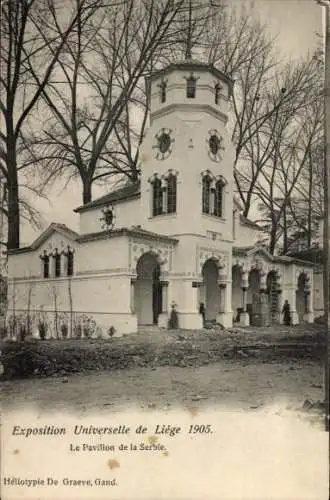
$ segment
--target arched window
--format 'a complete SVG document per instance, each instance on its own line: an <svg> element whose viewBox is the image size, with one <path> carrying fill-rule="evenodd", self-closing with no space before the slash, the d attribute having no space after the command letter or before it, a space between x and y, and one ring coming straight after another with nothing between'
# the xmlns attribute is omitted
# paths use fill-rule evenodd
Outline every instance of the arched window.
<svg viewBox="0 0 330 500"><path fill-rule="evenodd" d="M223 179L221 179L216 182L215 186L214 195L214 215L218 217L222 217L223 215L223 194L225 183Z"/></svg>
<svg viewBox="0 0 330 500"><path fill-rule="evenodd" d="M163 193L161 180L156 178L153 182L153 216L161 215L163 212Z"/></svg>
<svg viewBox="0 0 330 500"><path fill-rule="evenodd" d="M206 214L210 214L211 204L210 205L211 192L211 188L212 180L210 176L207 175L203 177L202 192L202 212Z"/></svg>
<svg viewBox="0 0 330 500"><path fill-rule="evenodd" d="M72 276L74 271L74 252L70 249L68 249L67 258L67 276Z"/></svg>
<svg viewBox="0 0 330 500"><path fill-rule="evenodd" d="M177 180L176 176L171 173L170 173L167 178L167 213L174 213L176 212L177 190Z"/></svg>
<svg viewBox="0 0 330 500"><path fill-rule="evenodd" d="M48 255L44 255L42 256L43 264L43 277L45 278L49 278L49 257Z"/></svg>
<svg viewBox="0 0 330 500"><path fill-rule="evenodd" d="M161 103L165 103L166 101L166 97L167 83L166 81L162 81L160 85L160 99Z"/></svg>
<svg viewBox="0 0 330 500"><path fill-rule="evenodd" d="M195 98L196 96L196 78L192 75L188 78L187 79L187 98Z"/></svg>
<svg viewBox="0 0 330 500"><path fill-rule="evenodd" d="M61 255L56 251L56 252L53 258L54 259L55 271L55 277L60 277L61 273Z"/></svg>
<svg viewBox="0 0 330 500"><path fill-rule="evenodd" d="M219 104L220 94L220 90L221 88L218 82L215 86L215 104Z"/></svg>

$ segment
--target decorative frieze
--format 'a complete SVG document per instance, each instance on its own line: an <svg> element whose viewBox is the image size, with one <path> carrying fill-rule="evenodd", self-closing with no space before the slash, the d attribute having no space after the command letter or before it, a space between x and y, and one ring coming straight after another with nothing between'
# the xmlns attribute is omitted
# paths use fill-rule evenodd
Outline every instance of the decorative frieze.
<svg viewBox="0 0 330 500"><path fill-rule="evenodd" d="M160 242L152 241L154 242L149 242L145 240L134 238L132 238L130 243L129 258L129 269L130 273L136 274L136 267L140 258L144 255L148 253L154 255L161 269L161 275L164 276L168 275L172 268L172 255L173 249L171 245Z"/></svg>
<svg viewBox="0 0 330 500"><path fill-rule="evenodd" d="M229 256L227 252L224 252L213 248L207 247L198 247L197 250L198 254L197 259L197 272L202 273L203 267L205 263L209 260L214 260L219 270L219 278L225 279L228 275Z"/></svg>

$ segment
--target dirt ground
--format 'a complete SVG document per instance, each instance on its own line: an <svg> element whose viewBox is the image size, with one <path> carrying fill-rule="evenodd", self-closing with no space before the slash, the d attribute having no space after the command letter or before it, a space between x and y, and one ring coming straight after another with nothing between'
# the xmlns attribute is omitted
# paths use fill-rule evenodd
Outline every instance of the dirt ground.
<svg viewBox="0 0 330 500"><path fill-rule="evenodd" d="M44 419L63 423L65 418L72 425L79 421L89 424L97 418L102 425L115 419L150 425L160 422L175 424L211 423L215 431L214 437L167 439L169 455L164 459L145 454L142 461L138 455L121 455L117 476L120 485L116 498L211 498L245 500L326 500L328 496L327 436L324 430L324 415L315 409L302 409L305 401L318 402L324 399L323 368L321 360L278 357L272 359L245 356L238 358L217 360L201 366L158 366L154 364L113 371L93 371L68 375L3 381L0 386L0 406L10 424L15 415L30 409L39 423ZM222 341L231 345L271 344L274 331L262 332L241 332L225 335ZM63 450L55 447L49 454L47 463L56 463L57 474L65 456L67 461L66 470L83 470L87 463L85 455L65 455ZM157 337L151 333L150 341L155 343L156 352L164 343L176 346L185 341L172 334ZM216 341L193 334L197 350L206 350ZM103 470L103 454L98 453L88 463L88 469ZM117 340L124 344L148 340L148 334ZM111 492L95 490L95 500L113 497ZM288 340L288 331L276 331L276 342ZM77 490L66 489L65 498L78 498ZM62 491L58 490L58 496L51 496L57 500L64 498ZM17 462L12 458L14 471ZM27 463L33 463L32 457Z"/></svg>
<svg viewBox="0 0 330 500"><path fill-rule="evenodd" d="M114 344L103 344L104 349L118 349L118 354L136 346L151 345L156 361L148 365L109 371L103 371L97 367L96 371L58 376L1 382L0 407L37 407L46 410L77 411L86 412L110 408L119 409L134 407L139 410L168 407L174 408L189 406L218 406L235 409L252 410L276 403L283 408L300 408L305 400L316 401L324 399L323 379L324 375L321 359L303 359L281 356L268 357L243 355L230 359L216 359L201 366L174 366L170 359L167 366L157 365L158 353L167 345L167 356L175 358L182 347L192 345L196 355L228 346L257 345L271 346L275 344L282 346L293 342L300 346L307 341L313 345L322 330L317 324L292 328L279 327L236 329L225 331L173 331L155 332L151 329L113 340ZM59 352L79 344L74 340L55 340L50 342ZM82 348L87 351L97 345L86 340Z"/></svg>
<svg viewBox="0 0 330 500"><path fill-rule="evenodd" d="M311 361L291 361L270 363L230 360L195 368L165 367L152 368L140 367L134 369L73 375L69 377L56 377L2 382L0 403L3 410L32 407L46 412L55 410L63 412L83 413L108 411L110 407L114 410L122 410L130 408L146 411L153 409L192 407L219 407L226 409L253 411L271 405L276 407L277 411L300 410L305 400L318 401L324 398L323 381L323 369L321 364ZM320 417L312 417L310 412L307 417L320 422Z"/></svg>

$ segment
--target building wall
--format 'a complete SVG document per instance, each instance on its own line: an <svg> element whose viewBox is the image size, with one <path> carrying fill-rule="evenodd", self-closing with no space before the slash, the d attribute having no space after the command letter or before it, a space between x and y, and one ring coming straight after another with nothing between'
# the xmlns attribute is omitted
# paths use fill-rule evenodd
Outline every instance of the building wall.
<svg viewBox="0 0 330 500"><path fill-rule="evenodd" d="M129 227L133 225L141 224L141 215L140 210L141 204L140 199L129 199L126 201L122 201L111 204L115 216L113 228ZM80 213L80 234L87 234L101 231L105 229L102 219L102 207L96 207Z"/></svg>
<svg viewBox="0 0 330 500"><path fill-rule="evenodd" d="M50 253L54 251L57 248L59 252L65 250L69 246L73 249L77 250L78 244L73 240L59 233L55 232L36 250L22 253L10 254L8 258L8 276L11 278L18 278L37 277L41 278L43 275L43 268L42 261L40 258L45 252ZM50 260L50 274L54 273L52 258ZM63 257L61 263L64 263L64 257ZM64 264L61 271L64 272Z"/></svg>
<svg viewBox="0 0 330 500"><path fill-rule="evenodd" d="M207 105L217 111L221 111L224 115L228 115L228 84L225 82L220 82L222 89L220 95L220 102L216 106L214 102L214 87L217 80L216 76L211 73L204 71L192 71L198 76L196 98L193 100L186 97L186 79L193 72L187 68L185 69L177 69L167 74L162 74L152 80L151 89L151 108L152 112L151 119L155 119L157 114L165 112L169 105L187 105L192 106L192 104L199 105ZM160 85L163 80L167 81L167 97L165 103L161 103L160 96Z"/></svg>
<svg viewBox="0 0 330 500"><path fill-rule="evenodd" d="M30 315L36 322L43 314L59 317L64 314L85 315L93 317L99 317L99 323L104 326L112 324L126 332L135 331L134 320L132 323L131 313L130 278L128 272L129 265L128 240L126 236L113 239L94 241L78 244L58 234L53 234L44 244L35 251L9 256L8 302L7 317ZM43 278L40 257L43 249L52 250L56 247L61 248L61 244L75 246L74 276L68 278L67 276Z"/></svg>
<svg viewBox="0 0 330 500"><path fill-rule="evenodd" d="M98 274L102 272L111 273L124 272L128 272L128 255L127 236L117 236L113 238L109 236L109 238L95 239L91 241L82 242L76 257L77 269L77 273L81 275L97 273Z"/></svg>
<svg viewBox="0 0 330 500"><path fill-rule="evenodd" d="M205 235L207 231L217 232L225 240L232 240L233 184L233 167L234 151L226 128L228 107L228 83L220 81L222 87L219 105L214 103L214 88L217 78L214 74L204 71L192 71L188 68L176 70L153 80L151 87L151 126L148 130L141 149L142 175L142 224L146 229L168 235L194 233L198 235ZM166 175L170 169L177 173L177 213L152 217L152 186L149 181L155 173L159 176ZM210 170L213 176L222 175L227 182L223 204L224 213L222 218L202 214L202 171ZM172 139L171 155L157 159L157 135L163 129L169 131ZM221 151L222 159L214 161L209 154L208 138L214 129L222 137L224 150ZM186 80L192 73L198 77L195 99L186 98ZM167 80L167 92L166 103L161 104L159 85L163 79Z"/></svg>
<svg viewBox="0 0 330 500"><path fill-rule="evenodd" d="M244 247L248 246L255 245L263 238L264 234L262 231L258 230L240 222L237 218L235 221L236 228L235 226L235 238L234 245L238 247Z"/></svg>
<svg viewBox="0 0 330 500"><path fill-rule="evenodd" d="M232 174L233 152L228 135L219 121L211 117L206 125L203 115L196 117L196 121L192 123L185 122L182 117L172 114L154 122L144 142L142 152L142 224L146 229L168 235L175 234L192 233L205 235L207 231L213 231L221 234L223 239L232 240L233 185ZM149 181L154 174L165 175L172 169L177 175L177 214L169 214L152 217L152 186ZM227 183L224 195L224 214L222 218L202 214L202 171L210 170L213 176L222 175ZM164 160L156 160L154 151L155 135L163 127L171 129L174 140L172 154ZM221 161L213 162L208 156L206 141L212 128L216 128L224 139L225 150Z"/></svg>

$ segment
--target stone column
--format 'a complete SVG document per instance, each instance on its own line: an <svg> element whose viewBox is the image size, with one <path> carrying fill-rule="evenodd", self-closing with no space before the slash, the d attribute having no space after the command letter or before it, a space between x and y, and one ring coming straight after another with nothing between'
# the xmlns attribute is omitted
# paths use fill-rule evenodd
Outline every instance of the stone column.
<svg viewBox="0 0 330 500"><path fill-rule="evenodd" d="M212 181L211 185L210 194L210 214L214 214L215 210L215 181Z"/></svg>
<svg viewBox="0 0 330 500"><path fill-rule="evenodd" d="M231 298L232 300L231 293L231 282L220 278L218 282L220 289L220 298L221 296L220 311L216 317L216 322L220 324L226 328L232 327L232 319Z"/></svg>
<svg viewBox="0 0 330 500"><path fill-rule="evenodd" d="M267 274L263 271L259 271L260 281L260 291L261 293L265 293L267 289Z"/></svg>
<svg viewBox="0 0 330 500"><path fill-rule="evenodd" d="M149 208L148 212L149 214L149 218L152 218L153 216L153 208L154 204L153 195L153 184L149 182L149 186L148 190L149 192Z"/></svg>
<svg viewBox="0 0 330 500"><path fill-rule="evenodd" d="M307 298L307 322L309 323L313 323L314 319L313 300L313 296L312 291L311 289L308 293Z"/></svg>
<svg viewBox="0 0 330 500"><path fill-rule="evenodd" d="M277 297L277 323L280 324L282 323L282 315L283 299L282 286L282 282L281 275L279 274L277 274L277 281L276 285Z"/></svg>
<svg viewBox="0 0 330 500"><path fill-rule="evenodd" d="M162 282L162 313L168 313L168 282Z"/></svg>
<svg viewBox="0 0 330 500"><path fill-rule="evenodd" d="M249 314L248 314L246 309L247 305L247 300L248 280L248 272L243 270L241 278L242 299L242 303L243 311L240 316L240 320L239 324L242 326L249 326L250 323L249 318Z"/></svg>
<svg viewBox="0 0 330 500"><path fill-rule="evenodd" d="M132 314L135 314L135 289L136 279L131 279L130 286L130 309Z"/></svg>
<svg viewBox="0 0 330 500"><path fill-rule="evenodd" d="M62 251L59 252L60 260L60 276L61 278L64 274L65 276L64 269L64 255Z"/></svg>
<svg viewBox="0 0 330 500"><path fill-rule="evenodd" d="M178 299L178 304L179 328L188 329L201 329L203 326L203 320L201 314L199 314L199 305L198 301L199 297L199 291L200 281L195 281L187 280L183 282L184 290L184 297L182 297L180 302ZM182 307L180 303L185 305Z"/></svg>
<svg viewBox="0 0 330 500"><path fill-rule="evenodd" d="M55 251L50 254L49 263L49 276L53 278L55 277L56 260L55 257L56 254Z"/></svg>
<svg viewBox="0 0 330 500"><path fill-rule="evenodd" d="M225 293L226 285L224 284L225 285L220 284L219 286L220 292L220 298L219 313L222 314L225 312Z"/></svg>
<svg viewBox="0 0 330 500"><path fill-rule="evenodd" d="M158 319L158 326L161 328L167 328L168 324L169 315L168 313L169 309L168 298L168 287L169 283L167 281L163 281L161 282L162 288L162 312L159 314Z"/></svg>
<svg viewBox="0 0 330 500"><path fill-rule="evenodd" d="M162 190L162 208L163 214L166 214L167 212L167 197L168 199L167 192L167 182L165 178L162 178L161 182Z"/></svg>
<svg viewBox="0 0 330 500"><path fill-rule="evenodd" d="M44 260L46 256L45 252L44 254L40 255L40 275L43 279L44 275Z"/></svg>
<svg viewBox="0 0 330 500"><path fill-rule="evenodd" d="M63 273L63 275L67 277L68 275L68 262L69 248L68 246L67 250L63 251L61 255L61 273Z"/></svg>
<svg viewBox="0 0 330 500"><path fill-rule="evenodd" d="M297 284L296 284L292 287L291 288L289 296L289 301L291 313L291 321L292 325L300 324L299 323L299 319L298 314L296 308L296 300ZM291 301L290 299L291 296Z"/></svg>
<svg viewBox="0 0 330 500"><path fill-rule="evenodd" d="M304 315L304 320L308 322L309 323L313 323L314 319L313 302L313 289L310 282L310 278L308 278L305 285L304 292L306 296L307 305L306 309L307 309L306 313Z"/></svg>

